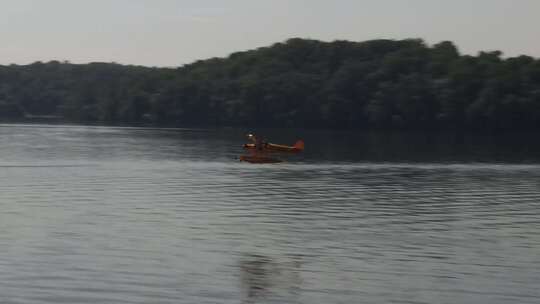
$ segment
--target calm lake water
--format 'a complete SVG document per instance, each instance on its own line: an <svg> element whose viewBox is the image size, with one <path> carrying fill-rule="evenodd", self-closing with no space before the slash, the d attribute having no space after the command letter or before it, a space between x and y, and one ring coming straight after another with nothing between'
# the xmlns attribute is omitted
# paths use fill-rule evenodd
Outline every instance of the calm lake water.
<svg viewBox="0 0 540 304"><path fill-rule="evenodd" d="M237 162L247 129L146 129L78 126L0 125L0 303L304 303L308 304L355 303L540 303L540 152L533 139L448 136L425 136L311 131L263 130L273 142L292 144L298 135L306 139L306 152L289 158L285 164L254 165Z"/></svg>

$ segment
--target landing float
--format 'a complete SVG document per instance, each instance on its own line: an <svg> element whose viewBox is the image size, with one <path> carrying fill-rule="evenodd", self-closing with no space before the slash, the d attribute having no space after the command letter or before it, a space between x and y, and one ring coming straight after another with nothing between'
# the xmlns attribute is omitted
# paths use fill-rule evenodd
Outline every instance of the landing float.
<svg viewBox="0 0 540 304"><path fill-rule="evenodd" d="M275 158L266 156L258 155L243 155L239 157L240 161L242 161L252 163L266 164L275 163L279 163L283 162L282 160Z"/></svg>

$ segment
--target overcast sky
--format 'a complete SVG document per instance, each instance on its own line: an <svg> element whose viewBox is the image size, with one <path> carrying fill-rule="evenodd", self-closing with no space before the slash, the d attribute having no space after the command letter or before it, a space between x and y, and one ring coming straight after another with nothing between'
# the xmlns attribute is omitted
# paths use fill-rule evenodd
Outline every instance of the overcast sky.
<svg viewBox="0 0 540 304"><path fill-rule="evenodd" d="M0 64L27 64L35 61L66 60L76 63L98 61L151 66L178 66L199 59L226 56L232 52L265 46L294 37L318 39L328 41L339 39L359 41L381 38L395 39L422 38L431 44L444 40L454 41L463 53L475 54L480 50L502 50L506 56L525 54L540 57L540 0L0 0Z"/></svg>

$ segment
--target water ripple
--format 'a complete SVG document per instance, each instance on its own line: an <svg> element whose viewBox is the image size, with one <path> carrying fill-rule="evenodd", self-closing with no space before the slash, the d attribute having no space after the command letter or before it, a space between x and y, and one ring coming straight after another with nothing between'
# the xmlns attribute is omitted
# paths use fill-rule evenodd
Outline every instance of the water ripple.
<svg viewBox="0 0 540 304"><path fill-rule="evenodd" d="M425 163L315 162L309 158L278 165L249 165L232 161L227 154L208 154L200 158L204 147L221 142L213 131L200 131L196 137L191 130L167 131L73 127L39 128L1 126L0 132L19 139L15 144L0 138L0 155L9 155L0 164L0 230L0 303L355 303L361 302L388 303L535 303L540 296L536 284L540 279L540 168L537 164ZM199 133L204 133L210 143L201 142ZM34 140L42 150L30 149Z"/></svg>

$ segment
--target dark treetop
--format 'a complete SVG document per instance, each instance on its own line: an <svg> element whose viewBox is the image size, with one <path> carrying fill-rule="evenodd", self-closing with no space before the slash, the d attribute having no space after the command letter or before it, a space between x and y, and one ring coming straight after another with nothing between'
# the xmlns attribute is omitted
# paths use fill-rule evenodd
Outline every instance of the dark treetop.
<svg viewBox="0 0 540 304"><path fill-rule="evenodd" d="M383 129L468 129L493 130L540 129L540 60L527 56L502 59L500 51L482 52L476 56L460 55L453 43L445 41L429 47L420 39L355 42L343 41L325 42L295 38L271 46L233 54L228 57L203 60L177 68L150 68L109 63L72 64L55 61L25 65L0 66L0 121L16 121L40 118L65 121L134 124L146 123L174 126L199 125L229 125Z"/></svg>

